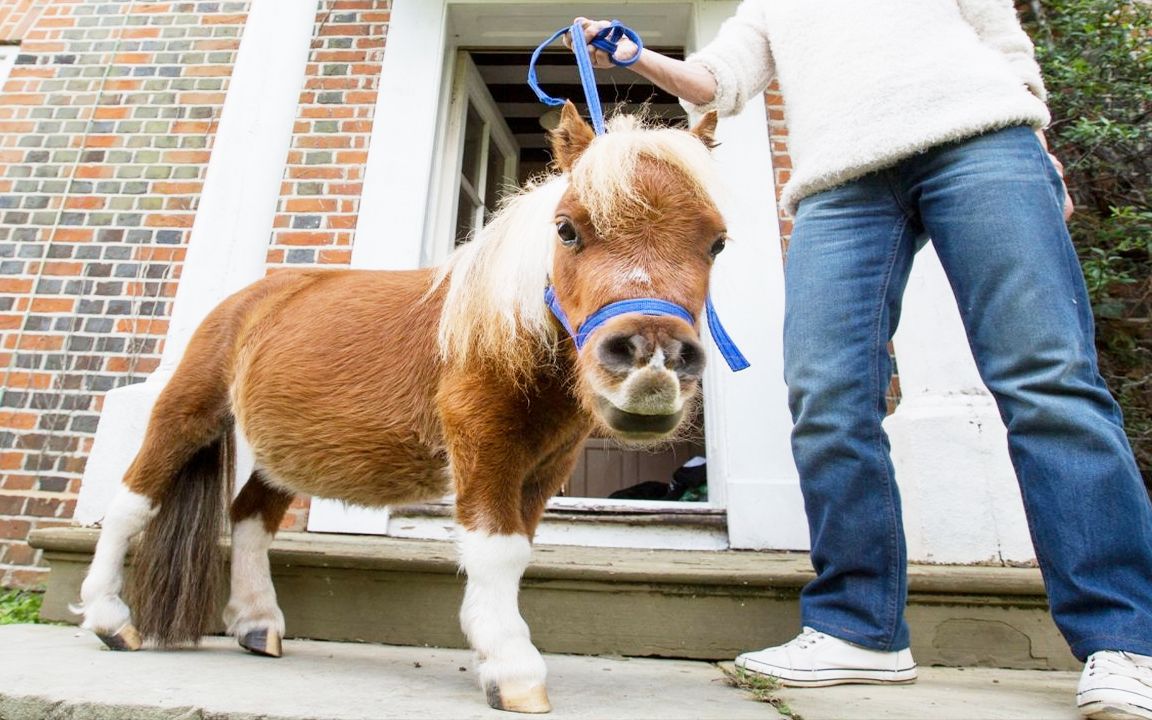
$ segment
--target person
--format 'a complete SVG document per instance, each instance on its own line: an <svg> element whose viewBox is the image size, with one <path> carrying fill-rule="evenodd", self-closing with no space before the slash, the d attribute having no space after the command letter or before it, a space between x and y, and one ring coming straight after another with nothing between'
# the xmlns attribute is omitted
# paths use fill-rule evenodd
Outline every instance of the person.
<svg viewBox="0 0 1152 720"><path fill-rule="evenodd" d="M1000 408L1053 618L1077 658L1086 662L1076 700L1084 717L1152 717L1152 510L1122 424L1121 413L1098 371L1089 298L1065 222L1072 209L1058 163L1048 155L1041 130L1049 121L1044 82L1011 0L901 0L876 4L846 0L745 0L711 43L682 62L645 49L631 69L683 100L690 110L733 114L778 78L786 109L793 173L781 201L795 216L785 269L784 365L793 422L792 446L804 498L816 576L800 593L802 633L787 644L739 655L736 665L792 686L912 682L916 676L904 613L907 594L906 555L899 498L883 427L891 368L888 350L914 254L930 236L957 299L978 370ZM608 21L579 18L587 43ZM624 38L614 56L628 61L637 47ZM595 67L610 67L608 54L589 45Z"/></svg>

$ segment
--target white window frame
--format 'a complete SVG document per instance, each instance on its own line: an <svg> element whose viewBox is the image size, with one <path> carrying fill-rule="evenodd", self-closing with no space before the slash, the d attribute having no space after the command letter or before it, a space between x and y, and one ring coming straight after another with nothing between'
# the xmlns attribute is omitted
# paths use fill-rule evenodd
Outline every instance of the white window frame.
<svg viewBox="0 0 1152 720"><path fill-rule="evenodd" d="M456 162L454 172L441 169L433 178L439 177L440 185L429 199L429 205L435 208L430 214L432 229L426 239L422 264L433 265L442 262L453 249L456 229L456 213L457 195L460 185L466 181L462 165L468 107L473 106L485 124L483 146L480 153L481 170L478 188L471 189L479 196L481 207L490 180L487 176L489 143L494 141L505 159L501 180L509 178L514 182L517 174L519 147L467 51L457 51L453 65L454 79L451 99L442 123L439 158L445 162L454 158ZM475 217L472 223L473 231L478 230L483 225L483 217Z"/></svg>
<svg viewBox="0 0 1152 720"><path fill-rule="evenodd" d="M732 191L723 208L734 241L713 272L713 297L728 330L753 362L752 369L733 375L711 345L705 404L710 507L727 510L730 548L807 549L808 537L798 480L789 445L791 427L782 372L783 270L766 113L762 102L750 102L740 114L720 121L717 156ZM693 0L662 2L537 4L477 0L394 0L379 86L378 102L351 265L362 268L414 269L435 259L429 240L437 229L439 200L428 201L444 174L436 153L451 89L442 79L452 75L458 39L450 30L451 8L499 7L500 25L492 30L493 45L529 44L548 36L520 20L547 17L557 29L570 22L573 15L621 17L654 44L681 44L670 37L654 37L630 18L687 10L690 16L686 48L699 47L716 35L722 21L734 13L737 1ZM315 500L310 514L309 531L387 533L389 513L350 508L335 501ZM560 507L579 500L565 498L549 506ZM660 540L660 547L678 547L673 540ZM638 502L629 506L645 508L654 504Z"/></svg>

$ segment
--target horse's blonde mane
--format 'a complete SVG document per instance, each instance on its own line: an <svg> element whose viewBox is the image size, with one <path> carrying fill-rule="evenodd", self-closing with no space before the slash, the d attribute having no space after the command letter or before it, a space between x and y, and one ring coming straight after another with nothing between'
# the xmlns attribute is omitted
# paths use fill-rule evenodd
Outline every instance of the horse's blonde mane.
<svg viewBox="0 0 1152 720"><path fill-rule="evenodd" d="M540 359L538 352L526 351L521 340L525 338L541 339L543 347L552 347L553 329L543 295L551 265L555 243L554 212L568 185L567 176L555 175L529 184L518 193L506 199L498 211L472 241L457 249L437 271L434 287L448 280L438 334L441 356L445 361L485 360L507 367L518 376L525 376Z"/></svg>
<svg viewBox="0 0 1152 720"><path fill-rule="evenodd" d="M610 232L622 207L643 207L644 203L634 180L640 158L648 158L665 164L679 171L691 184L699 199L705 202L714 202L720 195L721 182L711 153L701 139L683 130L655 127L642 115L617 115L609 121L607 133L596 138L571 170L571 183L599 233Z"/></svg>
<svg viewBox="0 0 1152 720"><path fill-rule="evenodd" d="M441 356L446 362L481 361L509 369L516 377L527 378L541 362L549 362L555 343L555 327L543 299L556 243L555 210L568 187L574 188L599 232L606 232L622 205L641 203L633 179L641 157L669 164L689 179L702 198L713 198L720 185L709 150L700 139L682 130L653 128L635 116L618 115L609 121L607 134L596 137L567 174L541 177L507 200L474 240L455 251L438 270L433 289L447 281L438 337Z"/></svg>

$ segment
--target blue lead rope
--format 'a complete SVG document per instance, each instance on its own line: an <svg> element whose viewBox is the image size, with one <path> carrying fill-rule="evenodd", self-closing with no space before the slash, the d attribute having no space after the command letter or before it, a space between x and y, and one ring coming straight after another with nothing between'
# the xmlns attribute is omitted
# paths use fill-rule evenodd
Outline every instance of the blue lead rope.
<svg viewBox="0 0 1152 720"><path fill-rule="evenodd" d="M528 72L528 84L542 103L554 107L564 105L565 99L550 96L541 89L537 81L536 64L543 50L565 34L570 32L574 40L572 44L583 88L594 128L597 136L605 133L603 114L598 95L592 62L585 44L574 39L583 37L583 27L577 23L570 27L559 30L535 50L530 60ZM593 46L606 52L613 63L618 66L625 67L633 64L638 60L643 49L642 41L634 31L621 24L618 20L613 20L610 26L597 33L590 42ZM618 61L614 56L619 42L625 36L637 45L637 51L633 57L625 61Z"/></svg>
<svg viewBox="0 0 1152 720"><path fill-rule="evenodd" d="M706 300L706 318L710 333L714 342L732 371L737 372L749 367L750 363L743 355L726 331L720 321L711 298L710 293Z"/></svg>
<svg viewBox="0 0 1152 720"><path fill-rule="evenodd" d="M545 288L545 300L554 315L572 337L579 352L589 336L611 318L624 314L634 313L679 317L695 327L695 316L682 307L668 301L652 298L637 298L611 303L601 308L591 315L577 328L572 327L557 298L553 286ZM534 51L528 67L528 84L542 103L552 107L563 105L566 99L551 97L541 89L537 80L536 65L543 50L566 33L571 33L573 40L572 44L592 123L597 136L605 133L603 113L600 103L592 63L584 42L577 40L583 38L583 28L578 22L569 27L560 29ZM609 26L595 35L589 44L606 52L616 66L627 66L637 62L643 49L640 36L614 19ZM706 300L706 318L710 333L719 350L732 371L740 371L751 365L737 347L722 325L709 294ZM618 61L614 56L619 42L625 36L638 46L636 54L627 61Z"/></svg>

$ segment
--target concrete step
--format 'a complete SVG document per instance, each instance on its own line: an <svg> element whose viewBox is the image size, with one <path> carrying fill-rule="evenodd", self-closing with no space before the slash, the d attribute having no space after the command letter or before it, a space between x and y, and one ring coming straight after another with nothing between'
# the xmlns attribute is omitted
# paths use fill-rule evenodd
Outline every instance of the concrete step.
<svg viewBox="0 0 1152 720"><path fill-rule="evenodd" d="M918 681L910 685L884 687L857 685L802 689L781 689L775 694L785 707L801 720L1082 720L1074 700L1080 673L1067 671L1029 671L980 668L954 668L920 667Z"/></svg>
<svg viewBox="0 0 1152 720"><path fill-rule="evenodd" d="M647 550L538 545L522 583L521 608L539 648L546 652L726 660L745 650L777 644L793 637L799 629L798 592L813 575L806 553ZM451 543L378 537L286 533L277 538L271 552L273 574L290 637L455 648L466 647L457 619L464 583ZM1029 568L914 565L909 572L910 598L907 616L912 629L912 650L921 666L979 666L1036 670L1076 670L1080 668L1050 619L1039 571ZM47 619L75 622L66 605L76 599L98 532L78 527L35 531L29 541L43 550L51 568L43 612Z"/></svg>
<svg viewBox="0 0 1152 720"><path fill-rule="evenodd" d="M240 651L229 638L207 638L200 648L180 651L105 652L96 637L71 627L35 625L0 626L0 718L6 720L340 720L461 719L510 720L516 716L489 709L474 681L468 651L309 641L286 641L283 659L260 658ZM1077 673L922 667L918 683L893 687L857 686L775 691L782 713L746 692L726 686L716 665L699 661L548 655L550 693L555 720L592 718L686 720L778 720L782 717L807 720L972 720L1077 720L1074 705Z"/></svg>
<svg viewBox="0 0 1152 720"><path fill-rule="evenodd" d="M69 627L26 625L0 628L0 718L7 720L309 720L455 720L459 719L510 720L518 716L490 709L475 681L469 651L307 641L287 641L282 659L261 658L243 652L228 638L207 638L200 648L180 651L108 652L92 634ZM547 655L552 718L569 718L770 720L780 717L772 708L724 685L717 666L703 662Z"/></svg>

